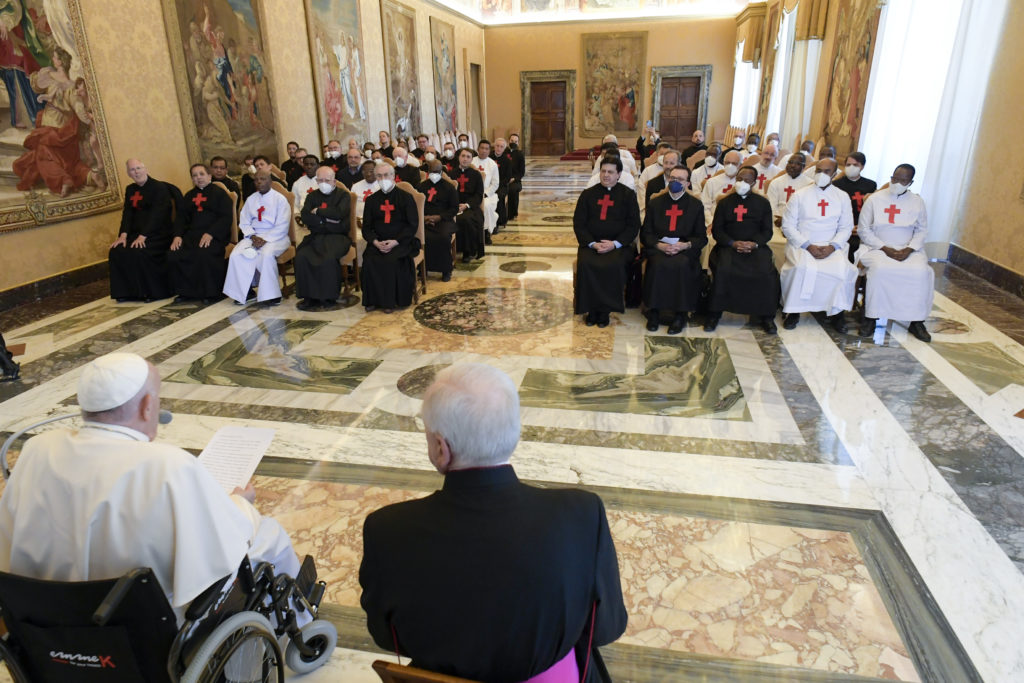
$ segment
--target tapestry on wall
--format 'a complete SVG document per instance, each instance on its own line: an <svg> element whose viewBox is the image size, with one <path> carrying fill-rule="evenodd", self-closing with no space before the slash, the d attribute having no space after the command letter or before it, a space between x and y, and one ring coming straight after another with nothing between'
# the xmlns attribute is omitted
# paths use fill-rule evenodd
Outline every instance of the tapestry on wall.
<svg viewBox="0 0 1024 683"><path fill-rule="evenodd" d="M778 3L770 8L765 28L766 32L760 61L761 79L760 96L758 108L757 126L762 129L766 126L771 95L771 90L773 86L774 70L777 54L777 44L781 21L781 7ZM779 131L764 131L767 133Z"/></svg>
<svg viewBox="0 0 1024 683"><path fill-rule="evenodd" d="M456 69L455 64L455 30L453 25L439 20L432 16L430 20L436 119L438 133L458 130Z"/></svg>
<svg viewBox="0 0 1024 683"><path fill-rule="evenodd" d="M360 141L368 139L366 96L366 84L359 4L358 0L306 0L305 4L319 115L321 140L324 145L332 138L344 142L353 137Z"/></svg>
<svg viewBox="0 0 1024 683"><path fill-rule="evenodd" d="M0 66L4 84L0 104L0 150L0 232L72 219L119 208L122 199L84 29L79 0L24 0L3 4L0 19L4 31L0 41Z"/></svg>
<svg viewBox="0 0 1024 683"><path fill-rule="evenodd" d="M257 0L162 0L173 68L189 158L192 163L207 161L214 155L224 156L232 169L237 169L245 155L265 155L272 160L277 159L276 125L271 96L270 78L262 34Z"/></svg>
<svg viewBox="0 0 1024 683"><path fill-rule="evenodd" d="M639 114L647 49L647 32L585 34L581 35L583 78L583 134L589 136L601 136L614 132L638 132L640 128Z"/></svg>
<svg viewBox="0 0 1024 683"><path fill-rule="evenodd" d="M823 134L827 142L835 147L840 155L857 150L863 116L869 76L881 10L876 0L839 0L835 46L832 58L830 84L826 102L826 118Z"/></svg>
<svg viewBox="0 0 1024 683"><path fill-rule="evenodd" d="M396 137L409 137L421 133L420 95L416 55L415 14L413 10L390 0L381 0L381 12L390 124L392 135Z"/></svg>

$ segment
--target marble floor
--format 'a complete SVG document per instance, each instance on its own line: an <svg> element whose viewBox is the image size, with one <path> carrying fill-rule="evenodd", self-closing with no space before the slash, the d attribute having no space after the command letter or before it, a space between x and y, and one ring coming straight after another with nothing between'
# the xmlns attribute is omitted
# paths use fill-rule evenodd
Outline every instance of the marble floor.
<svg viewBox="0 0 1024 683"><path fill-rule="evenodd" d="M197 453L224 424L275 428L275 440L256 473L257 505L288 528L299 552L314 555L329 586L323 612L339 629L339 648L328 667L307 680L375 681L368 664L381 656L364 629L357 580L363 518L381 505L423 495L441 483L427 461L419 413L422 392L439 369L459 360L481 360L505 369L520 387L525 428L513 461L521 477L544 486L573 486L595 491L605 499L630 620L625 636L604 651L615 680L627 681L1024 681L1024 307L1024 303L949 265L937 264L932 344L923 344L892 323L869 340L838 333L807 316L796 329L769 336L728 314L713 334L692 325L679 336L647 332L637 308L613 317L608 329L588 328L572 312L572 208L589 175L585 163L530 160L519 219L496 237L484 260L458 266L450 283L432 277L419 305L387 315L354 306L331 312L298 312L293 297L269 311L231 305L116 304L100 282L31 306L0 312L0 325L9 343L26 343L21 382L0 384L0 437L45 416L74 412L75 383L84 362L117 348L141 353L157 365L163 378L162 400L176 415L159 437Z"/></svg>

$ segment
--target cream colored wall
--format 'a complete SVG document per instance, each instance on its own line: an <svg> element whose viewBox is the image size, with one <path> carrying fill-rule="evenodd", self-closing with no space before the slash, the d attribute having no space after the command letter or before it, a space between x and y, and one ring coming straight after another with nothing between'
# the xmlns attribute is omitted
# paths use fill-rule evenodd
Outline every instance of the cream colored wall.
<svg viewBox="0 0 1024 683"><path fill-rule="evenodd" d="M712 74L707 119L709 126L728 124L733 81L736 26L734 18L624 22L620 21L498 27L486 28L487 66L486 93L489 126L487 132L493 136L522 129L520 79L520 71L545 70L576 70L577 77L574 145L577 149L599 144L601 138L581 136L582 127L583 77L581 65L581 34L586 33L648 31L648 53L640 105L640 122L651 119L652 94L650 80L651 67L712 64Z"/></svg>
<svg viewBox="0 0 1024 683"><path fill-rule="evenodd" d="M1024 225L1024 156L1017 154L1001 155L995 164L992 155L974 154L972 159L957 223L959 228L951 241L967 250L1024 275L1024 241L1019 238ZM1007 137L1020 128L1020 104L1024 99L1024 52L1015 41L1024 31L1024 3L1011 2L1008 8L989 83L989 95L984 103L978 134L973 146L977 150L1005 149Z"/></svg>
<svg viewBox="0 0 1024 683"><path fill-rule="evenodd" d="M311 147L310 152L319 156L321 151L309 45L303 0L263 0L264 15L272 20L263 22L265 48L270 66L271 84L279 147L279 157L283 160L287 158L286 145L289 140L299 141L300 146Z"/></svg>

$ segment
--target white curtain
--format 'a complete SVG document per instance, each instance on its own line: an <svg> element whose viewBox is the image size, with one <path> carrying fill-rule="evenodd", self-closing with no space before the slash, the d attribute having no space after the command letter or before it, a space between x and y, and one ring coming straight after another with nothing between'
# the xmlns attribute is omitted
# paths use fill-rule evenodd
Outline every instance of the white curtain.
<svg viewBox="0 0 1024 683"><path fill-rule="evenodd" d="M784 114L780 134L783 145L788 146L799 136L805 136L809 129L822 42L821 40L794 41L791 65L785 102Z"/></svg>
<svg viewBox="0 0 1024 683"><path fill-rule="evenodd" d="M784 100L785 86L788 81L791 62L791 55L794 38L794 21L796 10L792 12L783 12L775 47L775 62L767 115L765 133L780 132L781 123L784 111ZM784 141L787 148L791 141Z"/></svg>
<svg viewBox="0 0 1024 683"><path fill-rule="evenodd" d="M758 100L758 90L760 82L760 68L754 68L752 63L743 61L742 57L745 40L738 43L735 59L735 70L730 125L740 127L746 127L756 123Z"/></svg>

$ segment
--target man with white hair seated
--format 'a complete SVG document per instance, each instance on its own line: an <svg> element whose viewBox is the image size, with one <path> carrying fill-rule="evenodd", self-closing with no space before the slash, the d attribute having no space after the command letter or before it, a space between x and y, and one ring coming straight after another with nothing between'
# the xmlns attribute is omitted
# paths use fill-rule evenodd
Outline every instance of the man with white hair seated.
<svg viewBox="0 0 1024 683"><path fill-rule="evenodd" d="M410 656L413 666L474 680L533 681L542 673L551 681L579 681L584 670L592 681L603 664L596 648L616 640L625 630L627 619L621 591L616 555L602 501L592 493L575 489L537 488L521 483L509 461L520 436L520 410L516 385L505 373L483 364L459 364L441 371L424 396L422 410L429 462L445 477L442 488L429 496L383 507L368 516L363 527L363 558L360 570L361 600L370 633L378 646Z"/></svg>
<svg viewBox="0 0 1024 683"><path fill-rule="evenodd" d="M628 149L619 146L617 138L614 134L608 134L602 139L602 144L613 143L619 150L623 165L623 170L627 172L634 177L638 175L638 171L636 162L631 153Z"/></svg>
<svg viewBox="0 0 1024 683"><path fill-rule="evenodd" d="M261 516L252 503L256 494L251 484L228 495L193 455L173 445L155 442L160 408L160 376L153 365L134 353L114 353L92 360L81 372L77 394L84 424L80 429L55 429L31 438L25 445L0 500L0 570L55 582L114 579L139 566L151 567L180 621L191 601L218 580L235 573L246 554L254 561L270 561L277 571L296 576L300 566L287 534L275 520Z"/></svg>

